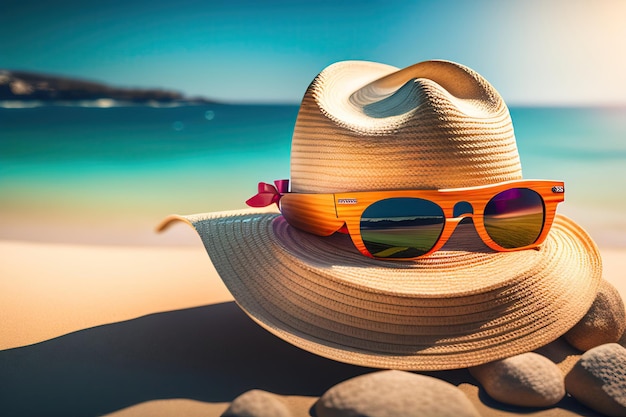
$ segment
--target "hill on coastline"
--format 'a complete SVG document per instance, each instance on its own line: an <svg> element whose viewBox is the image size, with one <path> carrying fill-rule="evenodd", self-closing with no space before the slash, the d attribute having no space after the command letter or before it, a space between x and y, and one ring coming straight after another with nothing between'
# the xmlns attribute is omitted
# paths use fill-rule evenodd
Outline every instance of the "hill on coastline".
<svg viewBox="0 0 626 417"><path fill-rule="evenodd" d="M177 102L209 103L214 102L203 98L188 98L178 92L159 89L148 89L120 88L107 85L103 83L45 74L21 71L4 70L0 69L0 100L21 101L71 101L108 99L133 103L160 102L166 103Z"/></svg>

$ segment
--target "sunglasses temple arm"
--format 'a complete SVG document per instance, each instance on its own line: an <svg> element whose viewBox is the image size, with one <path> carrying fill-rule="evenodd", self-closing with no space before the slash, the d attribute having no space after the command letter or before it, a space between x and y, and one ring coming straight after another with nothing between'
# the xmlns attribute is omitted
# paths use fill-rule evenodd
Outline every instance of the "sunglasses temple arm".
<svg viewBox="0 0 626 417"><path fill-rule="evenodd" d="M293 226L299 229L321 236L328 236L340 230L344 225L344 221L337 218L334 194L306 194L288 193L283 196L280 201L280 208L283 215L288 222Z"/></svg>

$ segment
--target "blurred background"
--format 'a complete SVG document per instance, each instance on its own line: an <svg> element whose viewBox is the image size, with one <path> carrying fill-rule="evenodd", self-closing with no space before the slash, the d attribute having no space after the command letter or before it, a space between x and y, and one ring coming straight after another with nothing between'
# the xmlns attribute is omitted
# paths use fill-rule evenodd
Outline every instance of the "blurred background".
<svg viewBox="0 0 626 417"><path fill-rule="evenodd" d="M622 193L626 176L626 4L621 0L441 1L221 1L116 0L89 2L75 0L43 1L3 1L0 25L0 239L90 244L143 245L197 244L177 235L157 235L152 231L161 218L171 213L185 214L243 208L245 200L256 192L256 182L289 177L289 146L300 99L310 82L326 66L339 60L370 60L403 67L428 59L448 59L474 68L495 86L510 107L525 177L566 180L566 202L558 209L588 229L600 245L626 247L626 198Z"/></svg>

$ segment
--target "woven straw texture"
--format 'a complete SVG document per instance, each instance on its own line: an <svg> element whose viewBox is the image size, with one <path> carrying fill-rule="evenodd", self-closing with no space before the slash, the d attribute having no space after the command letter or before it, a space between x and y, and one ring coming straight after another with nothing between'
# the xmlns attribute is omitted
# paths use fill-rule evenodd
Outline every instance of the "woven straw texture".
<svg viewBox="0 0 626 417"><path fill-rule="evenodd" d="M579 321L593 301L601 278L600 256L594 243L585 232L569 219L559 215L548 239L540 249L505 253L492 252L483 245L470 224L449 242L443 250L416 262L388 262L372 260L358 253L347 236L317 237L290 227L279 214L235 212L186 216L198 232L218 272L240 306L260 325L279 337L310 352L339 361L372 367L417 370L453 369L476 365L535 349L557 338Z"/></svg>
<svg viewBox="0 0 626 417"><path fill-rule="evenodd" d="M364 366L413 370L433 370L469 367L535 349L556 339L576 324L593 303L601 277L601 262L597 247L585 232L571 220L558 215L546 241L536 250L493 252L483 244L471 223L459 226L442 250L412 262L376 261L360 254L346 235L319 237L292 228L281 215L251 210L180 217L196 228L217 270L237 302L256 322L282 339L320 356ZM294 129L291 160L291 192L328 193L398 189L435 189L477 186L523 178L509 111L499 95L488 82L468 67L445 61L428 61L400 70L383 64L349 61L335 64L322 71L306 91Z"/></svg>
<svg viewBox="0 0 626 417"><path fill-rule="evenodd" d="M426 61L401 70L387 65L360 61L344 61L329 66L318 75L306 91L295 126L292 143L291 166L292 192L321 193L397 189L432 189L466 187L493 183L522 178L522 173L509 111L497 91L476 72L462 65L445 61Z"/></svg>

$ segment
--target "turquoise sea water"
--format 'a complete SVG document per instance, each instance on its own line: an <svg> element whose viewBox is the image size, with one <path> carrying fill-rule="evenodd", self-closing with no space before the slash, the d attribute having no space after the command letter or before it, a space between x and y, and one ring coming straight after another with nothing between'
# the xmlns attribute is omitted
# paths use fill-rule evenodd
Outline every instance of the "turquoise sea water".
<svg viewBox="0 0 626 417"><path fill-rule="evenodd" d="M169 213L190 213L243 208L245 199L254 194L257 182L289 177L289 157L291 136L298 106L217 105L166 107L142 107L44 106L29 108L0 108L0 239L15 239L93 243L159 244L163 239L152 234L152 225ZM566 202L558 209L587 228L602 245L626 246L626 197L623 191L626 184L626 109L538 108L511 108L525 178L563 179L566 183Z"/></svg>

